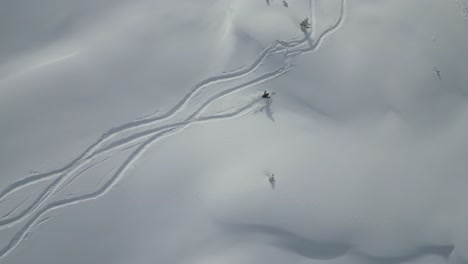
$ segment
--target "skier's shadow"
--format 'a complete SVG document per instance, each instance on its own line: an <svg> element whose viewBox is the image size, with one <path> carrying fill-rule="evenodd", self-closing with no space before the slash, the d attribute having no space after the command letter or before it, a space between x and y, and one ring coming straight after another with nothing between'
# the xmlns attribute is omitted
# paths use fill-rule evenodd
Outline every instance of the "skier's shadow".
<svg viewBox="0 0 468 264"><path fill-rule="evenodd" d="M273 112L271 108L272 101L271 97L270 99L268 99L266 103L264 108L265 110L265 112L268 118L274 122L275 122L275 120L273 116Z"/></svg>

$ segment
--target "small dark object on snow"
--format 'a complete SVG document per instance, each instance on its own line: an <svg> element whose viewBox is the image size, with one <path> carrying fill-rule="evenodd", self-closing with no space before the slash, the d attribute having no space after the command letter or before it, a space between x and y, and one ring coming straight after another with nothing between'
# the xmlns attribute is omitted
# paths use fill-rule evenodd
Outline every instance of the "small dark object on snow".
<svg viewBox="0 0 468 264"><path fill-rule="evenodd" d="M438 69L434 67L433 71L434 75L438 77L439 80L442 80L441 75L440 69L439 71Z"/></svg>
<svg viewBox="0 0 468 264"><path fill-rule="evenodd" d="M262 98L270 98L270 94L266 91L264 91L264 95L263 93Z"/></svg>
<svg viewBox="0 0 468 264"><path fill-rule="evenodd" d="M311 25L308 18L306 18L299 24L300 26L302 31L304 31L304 32L308 30L306 29L309 29Z"/></svg>
<svg viewBox="0 0 468 264"><path fill-rule="evenodd" d="M268 178L269 182L271 185L272 189L275 189L276 181L274 175L275 174L271 174Z"/></svg>
<svg viewBox="0 0 468 264"><path fill-rule="evenodd" d="M288 8L288 3L285 1L283 1L283 6L287 8Z"/></svg>

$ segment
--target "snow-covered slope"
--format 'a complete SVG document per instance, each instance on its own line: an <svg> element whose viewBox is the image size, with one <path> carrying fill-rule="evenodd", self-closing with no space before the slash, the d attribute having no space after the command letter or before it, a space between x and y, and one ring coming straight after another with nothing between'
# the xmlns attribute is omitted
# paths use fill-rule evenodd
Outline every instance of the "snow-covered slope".
<svg viewBox="0 0 468 264"><path fill-rule="evenodd" d="M467 202L468 142L464 139L468 125L467 77L468 33L466 0L448 1L427 0L378 2L363 0L280 0L126 1L43 1L21 0L2 5L0 16L0 82L0 263L430 263L468 263ZM310 19L311 27L303 33L298 24L306 17ZM274 93L270 99L261 98L264 89Z"/></svg>

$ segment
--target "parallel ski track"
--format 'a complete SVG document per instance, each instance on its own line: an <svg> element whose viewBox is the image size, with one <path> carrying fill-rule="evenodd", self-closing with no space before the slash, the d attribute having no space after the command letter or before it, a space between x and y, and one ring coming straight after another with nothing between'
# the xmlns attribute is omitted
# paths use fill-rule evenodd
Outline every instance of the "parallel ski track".
<svg viewBox="0 0 468 264"><path fill-rule="evenodd" d="M103 134L101 138L93 144L75 159L64 167L60 169L27 177L15 182L2 191L0 195L0 200L4 199L7 195L38 182L49 179L62 173L37 199L32 205L27 208L20 214L10 219L0 221L0 229L7 225L13 224L17 221L21 220L28 212L36 209L39 204L50 196L50 189L61 183L67 175L72 174L84 162L92 158L96 155L102 153L99 149L105 142L115 137L117 134L141 127L152 125L160 121L166 120L180 112L197 91L211 84L228 81L245 76L255 71L267 57L282 51L277 49L278 43L274 43L263 52L253 63L251 66L232 73L221 74L225 78L215 77L209 78L196 85L194 89L190 92L175 106L165 114L157 117L153 117L139 120L128 123L116 128L114 128ZM235 90L240 90L271 79L270 74L265 74L264 79L258 78L251 82L237 86ZM111 148L105 147L106 150Z"/></svg>
<svg viewBox="0 0 468 264"><path fill-rule="evenodd" d="M92 161L95 156L108 152L123 145L135 142L145 136L156 133L161 130L167 127L174 126L172 125L163 126L163 127L137 133L128 137L117 141L101 149L78 161L67 171L57 178L48 186L46 188L30 206L26 208L20 213L10 218L4 220L0 220L0 230L6 228L10 227L21 221L33 211L44 204L47 199L55 193L57 193L60 185L71 175L84 165L85 165ZM286 65L278 70L265 74L253 80L241 85L236 86L230 89L220 92L212 97L206 102L192 115L184 122L187 122L203 111L217 100L232 93L259 83L264 82L285 73L290 69L290 65Z"/></svg>
<svg viewBox="0 0 468 264"><path fill-rule="evenodd" d="M316 51L330 35L334 33L342 27L346 19L347 15L347 0L342 0L340 15L337 21L331 26L321 33L315 42L310 38L310 34L304 39L302 43L307 42L310 44L308 47L301 49L293 50L289 50L285 52L285 57L291 59L306 53L308 53Z"/></svg>
<svg viewBox="0 0 468 264"><path fill-rule="evenodd" d="M26 202L26 201L30 199L32 195L30 195L24 199L23 200L20 204L16 206L4 215L2 218L5 218L9 216L13 213Z"/></svg>
<svg viewBox="0 0 468 264"><path fill-rule="evenodd" d="M154 143L162 139L163 138L181 131L189 125L195 123L201 123L235 118L246 114L256 109L264 100L260 99L256 99L244 107L232 113L220 115L215 115L201 118L182 124L182 125L166 129L154 135L145 141L133 151L107 182L97 190L91 193L75 197L64 199L50 203L43 207L32 216L22 228L18 231L4 248L0 249L0 259L8 255L26 236L31 231L30 229L38 222L43 215L51 211L90 200L95 200L110 192L121 179L126 172L141 155Z"/></svg>
<svg viewBox="0 0 468 264"><path fill-rule="evenodd" d="M196 85L172 108L163 115L136 120L110 129L76 158L62 168L43 173L31 175L12 183L0 193L0 205L9 194L38 182L51 179L59 175L39 196L30 206L17 215L0 221L0 229L12 226L25 219L30 217L26 223L15 235L6 246L0 249L0 259L6 257L40 222L43 215L53 210L86 201L97 199L112 190L130 167L144 152L151 145L165 137L181 131L191 124L221 120L239 117L259 107L261 99L256 100L232 113L200 117L208 107L221 98L244 89L275 78L287 72L293 67L291 60L303 54L312 52L318 49L326 38L337 30L343 25L346 15L346 0L342 0L341 14L337 22L322 33L315 42L312 42L310 33L305 35L302 39L293 39L289 41L276 41L264 50L250 65L231 72L225 73L205 79ZM46 200L64 188L76 179L80 174L96 165L91 165L83 170L64 186L60 187L65 180L84 165L92 162L97 155L103 154L142 139L146 140L134 145L135 149L124 162L99 189L91 193L75 197L60 200L45 204ZM112 142L108 145L103 145L120 134L130 130L146 126L150 126L171 118L182 112L190 101L197 93L202 92L204 88L216 83L220 83L242 78L255 72L269 56L283 52L285 56L285 65L277 70L266 73L252 80L219 92L211 97L184 121L142 131ZM310 0L310 6L314 8L312 21L315 22L315 0ZM306 44L310 44L305 48L300 48Z"/></svg>
<svg viewBox="0 0 468 264"><path fill-rule="evenodd" d="M64 189L76 180L79 176L83 174L87 171L100 164L108 160L111 157L108 157L100 161L94 163L86 167L77 173L75 176L71 177L71 179L61 187L54 191L52 194L53 195L57 194L59 192Z"/></svg>
<svg viewBox="0 0 468 264"><path fill-rule="evenodd" d="M277 48L282 43L275 42L264 50L260 55L250 66L216 76L207 78L196 85L185 95L183 99L167 112L162 115L154 117L149 117L133 121L111 129L104 133L102 135L97 141L92 144L76 158L62 168L54 170L44 173L40 173L28 176L11 184L0 193L0 200L4 199L4 197L17 190L39 181L48 179L65 171L71 168L80 160L92 153L102 145L106 140L111 139L120 133L133 129L154 124L156 122L166 120L182 111L188 102L197 92L210 85L230 81L244 77L252 73L270 56L284 51L284 48Z"/></svg>

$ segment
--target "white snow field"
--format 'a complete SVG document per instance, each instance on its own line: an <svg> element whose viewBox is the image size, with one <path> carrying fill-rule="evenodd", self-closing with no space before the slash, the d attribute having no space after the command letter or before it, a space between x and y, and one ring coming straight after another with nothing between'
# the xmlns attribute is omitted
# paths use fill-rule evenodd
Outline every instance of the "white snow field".
<svg viewBox="0 0 468 264"><path fill-rule="evenodd" d="M468 0L403 0L381 1L359 0L116 0L94 1L17 0L0 2L0 263L16 264L33 263L119 263L220 264L229 263L398 264L468 264ZM303 32L298 24L307 17L312 25ZM261 97L265 89L273 94L269 100Z"/></svg>

